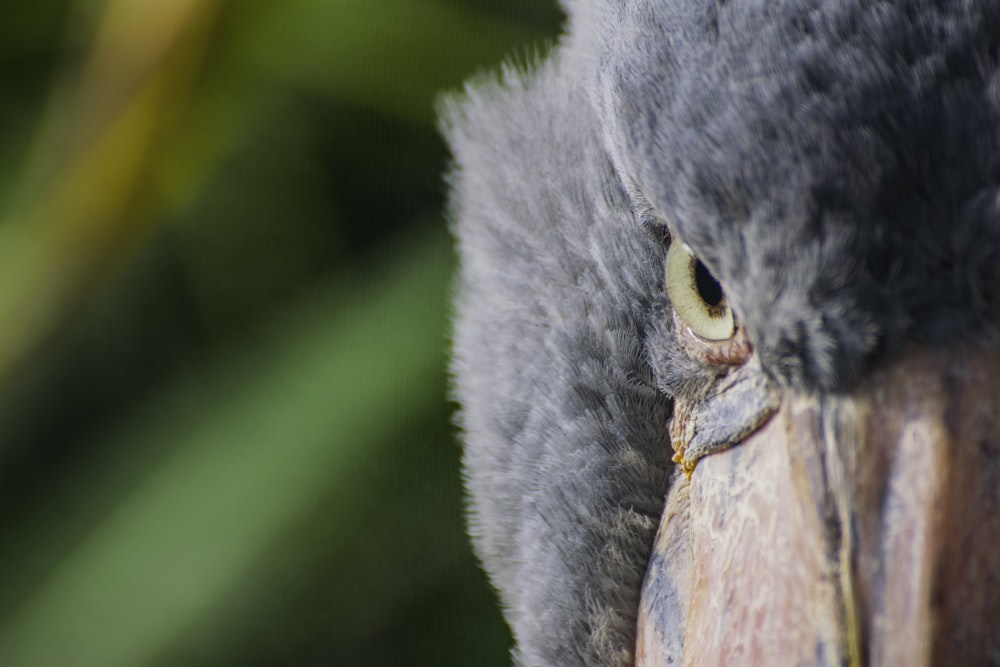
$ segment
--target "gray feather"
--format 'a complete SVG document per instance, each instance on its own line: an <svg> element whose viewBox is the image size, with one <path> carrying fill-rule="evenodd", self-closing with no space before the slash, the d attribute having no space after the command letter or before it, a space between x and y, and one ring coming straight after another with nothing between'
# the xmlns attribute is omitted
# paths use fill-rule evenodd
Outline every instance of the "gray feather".
<svg viewBox="0 0 1000 667"><path fill-rule="evenodd" d="M472 535L502 599L521 652L520 662L529 665L622 665L630 663L639 591L657 521L672 470L667 426L672 405L656 386L644 344L649 331L663 319L662 246L639 226L611 168L579 71L557 54L531 75L508 71L501 83L479 83L451 114L447 131L455 154L453 213L461 260L453 369L463 408L459 419L468 443L465 455Z"/></svg>
<svg viewBox="0 0 1000 667"><path fill-rule="evenodd" d="M595 94L618 170L650 206L652 216L670 222L724 286L751 334L766 370L801 388L844 389L872 354L909 335L949 337L976 326L983 313L997 313L997 300L984 302L982 285L993 285L998 275L997 156L1000 151L1000 73L996 67L1000 42L1000 1L907 0L897 2L792 0L714 2L629 0L607 4L598 41L600 72Z"/></svg>
<svg viewBox="0 0 1000 667"><path fill-rule="evenodd" d="M749 332L765 373L784 385L821 393L847 387L873 355L906 339L925 340L967 334L1000 311L1000 189L1000 74L1000 2L748 0L718 1L566 1L569 31L545 62L526 72L508 68L499 79L480 80L448 106L444 128L454 153L451 211L460 257L452 367L464 438L471 532L480 557L499 592L516 639L515 660L526 665L622 665L631 663L639 590L659 513L673 473L667 432L673 397L701 394L719 375L689 358L677 344L662 279L667 224L677 231L721 282Z"/></svg>

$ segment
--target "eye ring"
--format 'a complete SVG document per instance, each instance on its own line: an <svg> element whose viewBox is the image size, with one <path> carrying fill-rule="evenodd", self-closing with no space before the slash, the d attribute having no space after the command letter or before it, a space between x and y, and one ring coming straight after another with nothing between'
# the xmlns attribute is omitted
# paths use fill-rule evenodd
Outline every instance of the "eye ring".
<svg viewBox="0 0 1000 667"><path fill-rule="evenodd" d="M665 266L665 281L667 292L676 315L696 336L707 341L727 341L736 334L735 320L723 288L686 244L675 239L669 246Z"/></svg>

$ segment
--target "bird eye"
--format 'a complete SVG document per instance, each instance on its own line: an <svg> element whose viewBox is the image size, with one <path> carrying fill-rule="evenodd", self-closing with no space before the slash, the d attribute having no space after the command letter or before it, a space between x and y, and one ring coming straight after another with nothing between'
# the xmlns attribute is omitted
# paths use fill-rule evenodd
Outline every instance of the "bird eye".
<svg viewBox="0 0 1000 667"><path fill-rule="evenodd" d="M665 275L667 292L677 316L698 336L709 341L726 341L735 334L734 318L723 289L719 283L684 243L676 240L671 243L667 254Z"/></svg>

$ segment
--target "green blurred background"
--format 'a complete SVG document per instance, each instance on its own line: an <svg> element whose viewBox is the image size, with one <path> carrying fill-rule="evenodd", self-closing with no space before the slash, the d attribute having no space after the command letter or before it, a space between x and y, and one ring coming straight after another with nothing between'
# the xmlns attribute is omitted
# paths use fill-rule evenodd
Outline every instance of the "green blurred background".
<svg viewBox="0 0 1000 667"><path fill-rule="evenodd" d="M507 665L510 638L463 534L458 442L451 426L445 366L449 288L455 260L442 211L447 152L435 129L435 96L510 55L523 62L553 40L562 18L554 2L533 0L37 0L6 5L0 30L0 511L0 666L175 665Z"/></svg>

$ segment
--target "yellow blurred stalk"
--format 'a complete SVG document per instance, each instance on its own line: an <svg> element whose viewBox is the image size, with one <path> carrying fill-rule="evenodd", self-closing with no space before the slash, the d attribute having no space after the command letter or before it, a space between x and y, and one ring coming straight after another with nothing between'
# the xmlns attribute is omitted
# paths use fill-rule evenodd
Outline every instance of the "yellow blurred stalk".
<svg viewBox="0 0 1000 667"><path fill-rule="evenodd" d="M89 55L71 89L54 91L14 206L0 225L0 362L0 381L6 380L15 367L72 315L75 305L140 237L159 194L147 179L153 171L162 137L190 90L210 26L221 4L215 0L157 0L153 2L110 0L103 7Z"/></svg>

